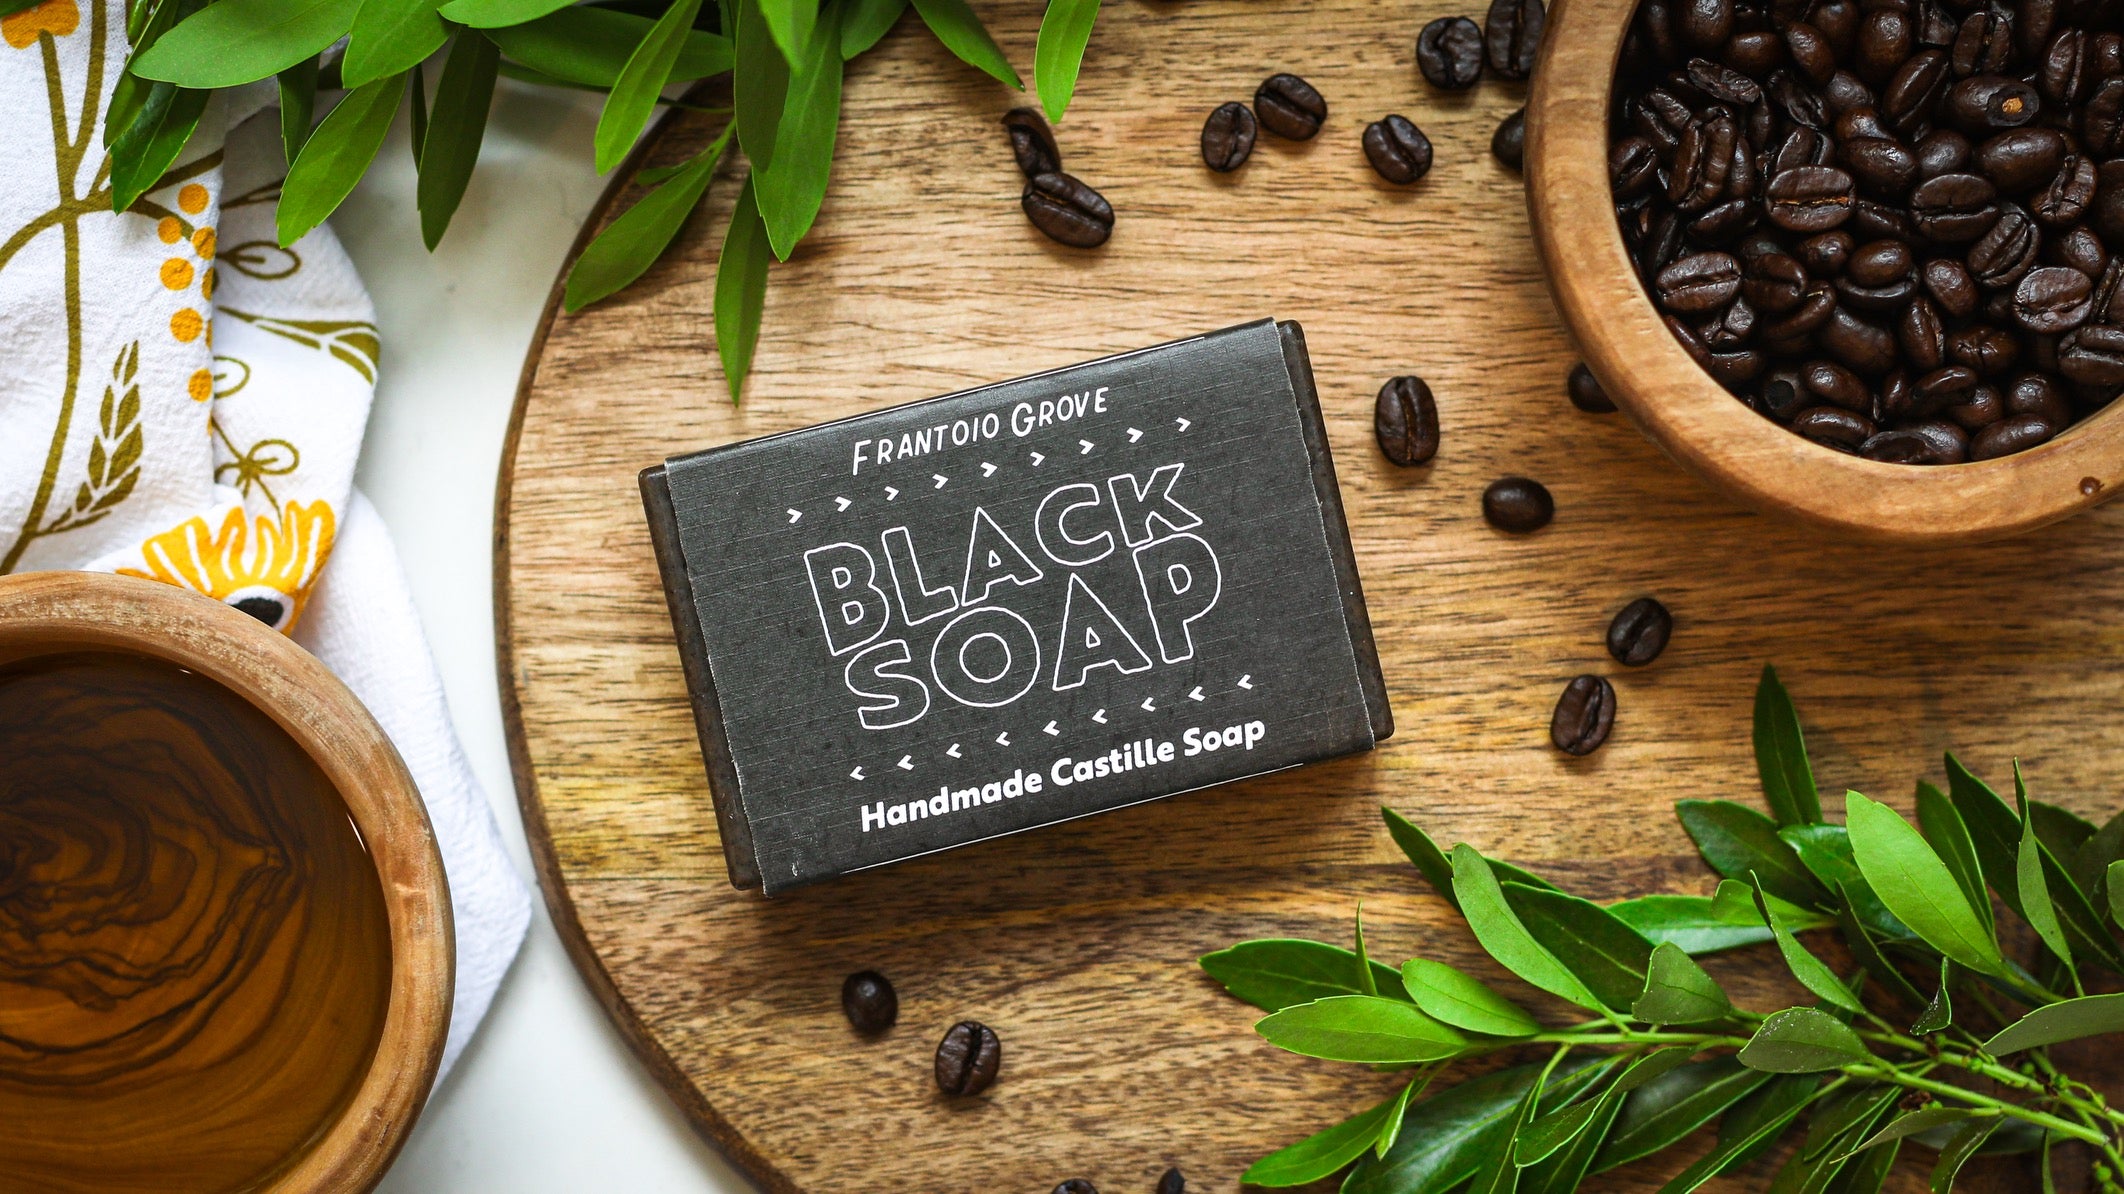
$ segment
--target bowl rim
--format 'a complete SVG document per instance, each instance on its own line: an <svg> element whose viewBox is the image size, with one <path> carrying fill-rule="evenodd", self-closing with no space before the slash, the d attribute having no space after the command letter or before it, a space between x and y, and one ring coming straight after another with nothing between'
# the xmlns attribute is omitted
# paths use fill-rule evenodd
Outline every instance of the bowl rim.
<svg viewBox="0 0 2124 1194"><path fill-rule="evenodd" d="M389 925L392 974L383 1027L362 1082L336 1119L261 1189L277 1194L311 1191L356 1194L376 1186L410 1134L436 1077L447 1035L454 985L453 922L441 856L417 786L386 734L353 693L314 656L284 635L220 601L153 580L87 572L37 572L0 577L0 663L71 650L113 650L163 659L211 677L272 718L308 753L338 789L366 843L380 883Z"/></svg>
<svg viewBox="0 0 2124 1194"><path fill-rule="evenodd" d="M1667 331L1630 262L1613 209L1608 172L1608 117L1612 75L1637 0L1555 0L1527 106L1526 179L1530 226L1560 314L1585 362L1619 408L1668 455L1716 487L1755 509L1787 515L1852 538L1920 546L1987 539L2025 532L2098 504L2124 483L2124 419L2111 406L2036 448L1997 459L1946 466L1913 466L1871 461L1814 444L1752 411L1717 384Z"/></svg>

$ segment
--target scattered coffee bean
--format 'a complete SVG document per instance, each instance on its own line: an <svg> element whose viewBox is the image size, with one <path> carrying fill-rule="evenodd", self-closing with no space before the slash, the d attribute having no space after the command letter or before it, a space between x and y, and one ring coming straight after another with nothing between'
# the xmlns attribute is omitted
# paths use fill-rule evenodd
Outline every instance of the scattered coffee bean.
<svg viewBox="0 0 2124 1194"><path fill-rule="evenodd" d="M1375 436L1384 455L1394 464L1407 467L1425 463L1434 456L1439 445L1440 435L1435 399L1428 385L1420 377L1405 375L1390 379L1379 391L1375 403L1374 422Z"/></svg>
<svg viewBox="0 0 2124 1194"><path fill-rule="evenodd" d="M1599 748L1607 739L1612 729L1617 697L1611 683L1604 678L1588 674L1579 676L1569 682L1555 707L1550 728L1552 744L1559 750L1574 756L1584 756Z"/></svg>
<svg viewBox="0 0 2124 1194"><path fill-rule="evenodd" d="M1099 1194L1094 1184L1087 1180L1079 1178L1071 1178L1060 1183L1053 1189L1052 1194Z"/></svg>
<svg viewBox="0 0 2124 1194"><path fill-rule="evenodd" d="M1525 123L1525 109L1521 108L1510 115L1500 124L1491 141L1491 151L1498 160L1515 173L1523 170Z"/></svg>
<svg viewBox="0 0 2124 1194"><path fill-rule="evenodd" d="M1552 495L1541 483L1525 477L1509 476L1490 483L1484 492L1482 502L1484 516L1491 525L1501 530L1524 534L1542 529L1552 520L1555 508Z"/></svg>
<svg viewBox="0 0 2124 1194"><path fill-rule="evenodd" d="M842 1008L847 1019L857 1031L866 1034L880 1033L892 1027L897 1020L898 1006L896 992L887 978L876 971L866 970L850 974L844 982L841 993Z"/></svg>
<svg viewBox="0 0 2124 1194"><path fill-rule="evenodd" d="M1447 90L1463 90L1474 85L1480 77L1483 65L1484 41L1480 28L1469 18L1458 16L1437 18L1425 26L1418 37L1416 54L1419 70L1430 85Z"/></svg>
<svg viewBox="0 0 2124 1194"><path fill-rule="evenodd" d="M1022 107L1010 111L1001 119L1010 140L1016 163L1024 176L1030 179L1042 174L1059 173L1061 169L1060 153L1046 119L1037 110Z"/></svg>
<svg viewBox="0 0 2124 1194"><path fill-rule="evenodd" d="M1377 174L1390 183L1407 184L1422 178L1430 169L1432 162L1432 146L1425 134L1412 122L1400 115L1389 115L1366 126L1361 140L1365 155Z"/></svg>
<svg viewBox="0 0 2124 1194"><path fill-rule="evenodd" d="M1264 80L1257 89L1254 101L1254 110L1261 126L1278 136L1293 140L1308 140L1318 133L1327 115L1327 102L1311 84L1293 74L1279 73Z"/></svg>
<svg viewBox="0 0 2124 1194"><path fill-rule="evenodd" d="M972 1096L981 1093L995 1080L1000 1063L1000 1041L993 1030L977 1021L962 1021L952 1026L940 1042L935 1053L934 1074L939 1091L950 1097Z"/></svg>
<svg viewBox="0 0 2124 1194"><path fill-rule="evenodd" d="M1631 667L1643 666L1655 660L1668 644L1673 625L1672 615L1662 603L1652 597L1642 597L1631 602L1615 615L1607 631L1606 644L1610 655L1618 662Z"/></svg>
<svg viewBox="0 0 2124 1194"><path fill-rule="evenodd" d="M1486 19L1484 38L1487 65L1492 72L1507 80L1523 80L1529 77L1534 69L1545 24L1545 11L1542 0L1492 0Z"/></svg>
<svg viewBox="0 0 2124 1194"><path fill-rule="evenodd" d="M1107 241L1115 222L1112 208L1103 196L1074 177L1066 174L1050 173L1037 176L1027 183L1020 203L1031 223L1049 238L1066 245L1083 248L1095 247Z"/></svg>
<svg viewBox="0 0 2124 1194"><path fill-rule="evenodd" d="M1185 1194L1186 1184L1183 1174L1175 1167L1171 1167L1162 1174L1156 1187L1155 1194Z"/></svg>
<svg viewBox="0 0 2124 1194"><path fill-rule="evenodd" d="M1242 103L1231 100L1214 109L1206 120L1201 135L1201 152L1204 163L1212 170L1221 173L1235 171L1247 161L1254 147L1257 133L1257 122L1252 110Z"/></svg>
<svg viewBox="0 0 2124 1194"><path fill-rule="evenodd" d="M1599 414L1612 413L1617 409L1613 402L1585 364L1579 363L1572 368L1567 377L1567 392L1573 405L1582 411Z"/></svg>

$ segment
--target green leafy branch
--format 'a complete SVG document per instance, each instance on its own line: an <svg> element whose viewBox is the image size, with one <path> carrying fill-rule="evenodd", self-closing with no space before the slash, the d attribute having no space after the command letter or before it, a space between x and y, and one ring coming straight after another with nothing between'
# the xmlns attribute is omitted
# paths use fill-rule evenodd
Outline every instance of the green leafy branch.
<svg viewBox="0 0 2124 1194"><path fill-rule="evenodd" d="M751 166L731 210L714 296L718 348L734 402L740 396L760 330L769 262L787 260L817 219L829 179L839 122L845 64L876 46L911 6L934 36L958 58L1015 90L1024 83L965 0L327 0L131 0L127 29L133 49L104 124L115 210L127 210L164 184L214 90L276 78L289 171L276 208L277 237L285 248L322 222L347 198L373 161L401 106L410 107L422 236L431 251L443 237L473 174L498 78L605 93L594 139L595 165L604 174L623 164L674 86L728 76L731 121L705 151L676 166L634 175L646 191L588 245L567 278L563 301L571 312L624 289L657 262L703 199L734 141ZM1071 101L1099 0L1047 0L1035 53L1035 82L1050 119L1060 120ZM439 53L443 60L431 93L425 65ZM342 93L318 120L320 95ZM343 39L345 52L328 64L328 50Z"/></svg>
<svg viewBox="0 0 2124 1194"><path fill-rule="evenodd" d="M1255 1026L1262 1038L1295 1054L1410 1072L1395 1096L1254 1163L1243 1180L1264 1187L1304 1185L1346 1170L1343 1194L1440 1194L1465 1184L1478 1194L1551 1194L1575 1189L1590 1175L1665 1151L1716 1120L1714 1144L1665 1184L1661 1194L1684 1194L1791 1141L1772 1191L1873 1194L1907 1142L1934 1150L1930 1189L1944 1194L1976 1153L2038 1153L2048 1191L2055 1146L2087 1147L2099 1187L2114 1194L2124 1170L2124 1114L2050 1058L2050 1046L2124 1030L2124 994L2086 994L2087 979L2124 976L2124 812L2099 829L2066 810L2030 798L2017 764L2012 804L1948 755L1946 789L1918 784L1915 825L1887 806L1848 791L1843 824L1825 821L1796 711L1773 670L1765 669L1755 703L1755 748L1768 815L1734 802L1681 800L1677 816L1721 881L1714 896L1652 895L1600 906L1463 843L1446 852L1407 818L1383 809L1390 834L1435 890L1457 909L1488 956L1518 979L1577 1010L1578 1021L1552 1027L1481 979L1433 959L1412 959L1397 971L1369 958L1360 917L1353 949L1305 940L1252 940L1201 958L1202 967L1236 996L1270 1013ZM1816 1002L1764 1014L1737 1006L1695 958L1716 951L1768 944ZM1537 1058L1423 1095L1454 1062L1531 1050ZM2025 968L2002 946L1993 895L2032 931L2036 956ZM1834 928L1858 969L1846 978L1797 934Z"/></svg>

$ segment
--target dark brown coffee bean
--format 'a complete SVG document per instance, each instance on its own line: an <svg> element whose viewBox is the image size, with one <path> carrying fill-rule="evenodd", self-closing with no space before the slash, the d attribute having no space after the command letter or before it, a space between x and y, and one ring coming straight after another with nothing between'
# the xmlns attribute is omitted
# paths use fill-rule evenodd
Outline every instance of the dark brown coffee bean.
<svg viewBox="0 0 2124 1194"><path fill-rule="evenodd" d="M1826 129L1829 119L1822 96L1797 76L1789 72L1774 72L1766 88L1767 96L1777 111L1796 126L1822 131Z"/></svg>
<svg viewBox="0 0 2124 1194"><path fill-rule="evenodd" d="M1839 147L1838 160L1850 173L1860 188L1875 197L1896 200L1905 195L1917 177L1918 162L1910 150L1891 139L1866 137L1847 140Z"/></svg>
<svg viewBox="0 0 2124 1194"><path fill-rule="evenodd" d="M1914 147L1920 180L1930 179L1944 174L1965 172L1973 155L1971 143L1962 134L1950 129L1936 129L1922 137Z"/></svg>
<svg viewBox="0 0 2124 1194"><path fill-rule="evenodd" d="M1071 175L1052 173L1037 176L1028 182L1021 197L1021 205L1031 223L1049 238L1066 245L1083 248L1097 247L1109 238L1115 222L1112 208L1103 196Z"/></svg>
<svg viewBox="0 0 2124 1194"><path fill-rule="evenodd" d="M1845 271L1849 278L1860 285L1872 287L1885 286L1908 279L1915 268L1915 260L1908 246L1897 239L1868 242L1854 251Z"/></svg>
<svg viewBox="0 0 2124 1194"><path fill-rule="evenodd" d="M1684 76L1689 84L1708 98L1738 110L1752 106L1763 95L1760 86L1751 78L1735 70L1704 58L1692 58L1684 67Z"/></svg>
<svg viewBox="0 0 2124 1194"><path fill-rule="evenodd" d="M1769 341L1786 341L1806 336L1824 327L1837 311L1837 294L1830 285L1818 282L1810 285L1798 307L1777 319L1768 322L1761 330L1761 334Z"/></svg>
<svg viewBox="0 0 2124 1194"><path fill-rule="evenodd" d="M2088 33L2080 29L2072 28L2058 31L2045 49L2036 76L2040 94L2048 102L2061 108L2077 102L2084 96L2091 79L2087 72Z"/></svg>
<svg viewBox="0 0 2124 1194"><path fill-rule="evenodd" d="M1435 455L1440 441L1438 415L1432 391L1422 379L1413 375L1393 377L1381 387L1375 402L1374 423L1375 436L1384 455L1394 464L1409 467L1426 463Z"/></svg>
<svg viewBox="0 0 2124 1194"><path fill-rule="evenodd" d="M1761 164L1765 177L1774 177L1785 170L1800 166L1833 165L1835 146L1823 132L1801 126L1793 126L1784 136Z"/></svg>
<svg viewBox="0 0 2124 1194"><path fill-rule="evenodd" d="M1753 335L1757 319L1754 309L1743 299L1736 297L1733 301L1699 327L1699 335L1707 347L1715 353L1735 351L1744 347Z"/></svg>
<svg viewBox="0 0 2124 1194"><path fill-rule="evenodd" d="M1044 117L1034 109L1022 107L1010 110L1002 119L1019 169L1028 180L1040 174L1061 172L1061 161L1058 148Z"/></svg>
<svg viewBox="0 0 2124 1194"><path fill-rule="evenodd" d="M2020 59L2031 62L2037 59L2058 25L2065 0L2017 0L2012 6L2015 13L2015 36L2016 50Z"/></svg>
<svg viewBox="0 0 2124 1194"><path fill-rule="evenodd" d="M1530 76L1534 68L1545 24L1545 10L1542 0L1492 0L1487 14L1484 33L1487 66L1491 72L1507 80L1524 80Z"/></svg>
<svg viewBox="0 0 2124 1194"><path fill-rule="evenodd" d="M1430 170L1432 162L1432 146L1425 134L1412 122L1400 115L1388 115L1366 127L1361 139L1365 155L1377 174L1392 184L1409 184L1421 178Z"/></svg>
<svg viewBox="0 0 2124 1194"><path fill-rule="evenodd" d="M1690 314L1701 313L1725 306L1739 291L1742 278L1739 262L1729 254L1718 252L1702 252L1683 258L1664 269L1655 278L1654 297L1661 307L1671 311Z"/></svg>
<svg viewBox="0 0 2124 1194"><path fill-rule="evenodd" d="M1297 141L1308 140L1318 133L1328 113L1326 101L1314 87L1303 79L1289 73L1278 73L1267 78L1258 86L1254 101L1254 110L1260 125L1278 136Z"/></svg>
<svg viewBox="0 0 2124 1194"><path fill-rule="evenodd" d="M1970 270L1980 284L1995 289L2011 288L2034 265L2040 243L2040 233L2032 218L2016 204L2003 204L1993 226L1968 250L1967 261Z"/></svg>
<svg viewBox="0 0 2124 1194"><path fill-rule="evenodd" d="M1908 365L1921 372L1938 368L1944 359L1944 326L1936 306L1928 297L1918 296L1911 301L1897 321L1895 332L1899 349Z"/></svg>
<svg viewBox="0 0 2124 1194"><path fill-rule="evenodd" d="M1984 74L1961 79L1948 88L1943 104L1943 113L1965 132L1973 136L1987 135L1991 132L2025 125L2034 120L2040 108L2040 98L2034 89L2018 79L1998 74Z"/></svg>
<svg viewBox="0 0 2124 1194"><path fill-rule="evenodd" d="M888 980L876 971L866 970L850 974L844 982L841 993L842 1008L847 1019L857 1031L866 1034L877 1034L891 1028L896 1021L898 1009L896 992Z"/></svg>
<svg viewBox="0 0 2124 1194"><path fill-rule="evenodd" d="M1552 520L1555 508L1553 498L1545 486L1531 479L1517 476L1507 476L1491 483L1484 492L1482 502L1484 516L1492 526L1505 531L1523 534L1540 530Z"/></svg>
<svg viewBox="0 0 2124 1194"><path fill-rule="evenodd" d="M2041 417L2034 415L2014 415L1994 423L1973 435L1969 443L1968 458L1973 461L1988 460L2027 450L2054 438L2059 429Z"/></svg>
<svg viewBox="0 0 2124 1194"><path fill-rule="evenodd" d="M1705 370L1716 381L1730 390L1738 390L1758 377L1766 367L1768 361L1760 351L1745 349L1731 351L1707 352L1702 363Z"/></svg>
<svg viewBox="0 0 2124 1194"><path fill-rule="evenodd" d="M1881 110L1883 117L1907 135L1914 130L1917 123L1928 119L1952 80L1948 55L1935 50L1918 52L1901 65L1882 89Z"/></svg>
<svg viewBox="0 0 2124 1194"><path fill-rule="evenodd" d="M1230 101L1220 105L1211 112L1205 121L1200 138L1201 155L1205 165L1213 171L1224 173L1236 170L1248 160L1256 142L1257 124L1254 114L1244 103Z"/></svg>
<svg viewBox="0 0 2124 1194"><path fill-rule="evenodd" d="M1582 411L1599 414L1614 412L1617 408L1585 364L1579 363L1572 368L1567 377L1567 393L1573 405Z"/></svg>
<svg viewBox="0 0 2124 1194"><path fill-rule="evenodd" d="M2090 214L2091 221L2099 233L2124 244L2124 159L2102 162L2096 169L2096 195Z"/></svg>
<svg viewBox="0 0 2124 1194"><path fill-rule="evenodd" d="M1838 365L1825 361L1816 361L1805 366L1800 374L1807 389L1820 400L1862 414L1871 411L1872 391L1857 375Z"/></svg>
<svg viewBox="0 0 2124 1194"><path fill-rule="evenodd" d="M1918 184L1910 194L1910 208L1912 220L1918 232L1931 239L1947 243L1962 243L1979 238L1997 219L1997 188L1988 180L1978 175L1962 173L1941 175Z"/></svg>
<svg viewBox="0 0 2124 1194"><path fill-rule="evenodd" d="M1673 628L1672 615L1662 603L1652 597L1641 597L1631 602L1615 615L1607 631L1606 644L1610 654L1618 663L1634 667L1647 665L1657 658L1668 644Z"/></svg>
<svg viewBox="0 0 2124 1194"><path fill-rule="evenodd" d="M1155 1194L1185 1194L1186 1186L1184 1175L1175 1167L1167 1170L1162 1174L1156 1187Z"/></svg>
<svg viewBox="0 0 2124 1194"><path fill-rule="evenodd" d="M1626 199L1644 192L1657 183L1660 164L1657 151L1649 139L1634 134L1617 141L1610 150L1610 173L1612 189L1618 199Z"/></svg>
<svg viewBox="0 0 2124 1194"><path fill-rule="evenodd" d="M1969 403L1981 382L1974 370L1964 365L1947 365L1933 370L1918 378L1914 385L1916 398L1915 408L1928 414Z"/></svg>
<svg viewBox="0 0 2124 1194"><path fill-rule="evenodd" d="M1522 108L1515 111L1503 121L1493 135L1491 143L1491 151L1497 160L1516 173L1523 169L1526 109Z"/></svg>
<svg viewBox="0 0 2124 1194"><path fill-rule="evenodd" d="M1841 70L1833 74L1821 90L1825 105L1832 117L1855 107L1878 107L1878 96L1867 84L1856 75L1848 71Z"/></svg>
<svg viewBox="0 0 2124 1194"><path fill-rule="evenodd" d="M2004 391L2003 398L2008 415L2034 415L2042 418L2058 429L2067 426L2073 421L2073 409L2070 397L2063 385L2050 374L2029 372L2017 375Z"/></svg>
<svg viewBox="0 0 2124 1194"><path fill-rule="evenodd" d="M1050 1194L1098 1194L1096 1186L1088 1180L1080 1178L1072 1178L1059 1183Z"/></svg>
<svg viewBox="0 0 2124 1194"><path fill-rule="evenodd" d="M1770 30L1758 30L1736 34L1720 49L1720 61L1725 65L1752 78L1763 78L1786 61L1786 42L1778 33Z"/></svg>
<svg viewBox="0 0 2124 1194"><path fill-rule="evenodd" d="M1757 308L1773 315L1780 315L1791 311L1799 305L1805 294L1809 279L1805 269L1796 259L1783 253L1772 253L1755 258L1747 264L1740 292Z"/></svg>
<svg viewBox="0 0 2124 1194"><path fill-rule="evenodd" d="M934 1075L939 1090L948 1097L963 1097L976 1095L987 1089L996 1078L1001 1058L1000 1042L995 1031L976 1021L962 1021L952 1026L941 1040L935 1052Z"/></svg>
<svg viewBox="0 0 2124 1194"><path fill-rule="evenodd" d="M2057 352L2060 371L2073 382L2110 387L2124 386L2124 327L2105 324L2089 324L2076 329L2061 341Z"/></svg>
<svg viewBox="0 0 2124 1194"><path fill-rule="evenodd" d="M1818 343L1835 360L1865 377L1876 378L1885 375L1895 364L1895 341L1892 333L1876 325L1860 319L1839 306L1815 333Z"/></svg>
<svg viewBox="0 0 2124 1194"><path fill-rule="evenodd" d="M1778 421L1785 421L1810 404L1812 397L1805 389L1796 370L1779 368L1768 373L1763 380L1759 391L1761 412Z"/></svg>
<svg viewBox="0 0 2124 1194"><path fill-rule="evenodd" d="M1860 11L1854 0L1818 0L1806 10L1806 20L1822 33L1838 59L1847 58L1855 48Z"/></svg>
<svg viewBox="0 0 2124 1194"><path fill-rule="evenodd" d="M1866 416L1834 406L1814 406L1794 415L1789 425L1795 432L1814 442L1846 452L1854 452L1878 430Z"/></svg>
<svg viewBox="0 0 2124 1194"><path fill-rule="evenodd" d="M1795 67L1814 85L1819 86L1827 81L1836 68L1835 56L1825 37L1809 23L1795 22L1784 27L1784 38L1788 54Z"/></svg>
<svg viewBox="0 0 2124 1194"><path fill-rule="evenodd" d="M2042 187L2054 177L2067 152L2066 138L2051 128L2022 128L2001 133L1983 142L1975 151L1975 167L2004 194L2022 194Z"/></svg>
<svg viewBox="0 0 2124 1194"><path fill-rule="evenodd" d="M2004 72L2014 56L2012 17L2008 11L1988 3L1978 7L1963 19L1950 52L1954 73L1957 77Z"/></svg>
<svg viewBox="0 0 2124 1194"><path fill-rule="evenodd" d="M2079 221L2095 201L2097 193L2097 169L2092 161L2076 153L2069 153L2062 160L2056 173L2044 188L2031 202L2031 214L2039 221L2052 226L2068 225Z"/></svg>
<svg viewBox="0 0 2124 1194"><path fill-rule="evenodd" d="M2101 78L2081 107L2079 113L2080 138L2087 152L2098 158L2112 158L2124 153L2124 75Z"/></svg>
<svg viewBox="0 0 2124 1194"><path fill-rule="evenodd" d="M1831 278L1842 273L1857 245L1857 241L1849 232L1838 230L1817 235L1802 241L1798 247L1799 259L1809 272L1816 277Z"/></svg>
<svg viewBox="0 0 2124 1194"><path fill-rule="evenodd" d="M1420 71L1429 84L1442 89L1457 91L1472 87L1480 77L1483 64L1484 45L1481 30L1471 19L1457 16L1438 18L1428 23L1419 34L1416 55Z"/></svg>
<svg viewBox="0 0 2124 1194"><path fill-rule="evenodd" d="M1926 291L1939 306L1943 314L1953 318L1967 318L1975 312L1981 298L1977 285L1963 264L1950 258L1936 258L1925 263L1921 270L1921 279Z"/></svg>
<svg viewBox="0 0 2124 1194"><path fill-rule="evenodd" d="M1999 377L2011 371L2018 361L2020 349L2016 339L2001 328L1984 325L1976 325L1955 330L1947 335L1947 352L1950 361L1968 366L1984 378Z"/></svg>
<svg viewBox="0 0 2124 1194"><path fill-rule="evenodd" d="M1907 210L1862 197L1854 201L1851 217L1844 227L1860 240L1887 238L1907 241L1917 238Z"/></svg>
<svg viewBox="0 0 2124 1194"><path fill-rule="evenodd" d="M1869 438L1860 446L1859 455L1871 460L1893 463L1924 465L1959 464L1968 458L1968 436L1952 423L1933 420L1898 429L1879 432Z"/></svg>
<svg viewBox="0 0 2124 1194"><path fill-rule="evenodd" d="M1616 709L1615 690L1607 679L1593 675L1582 675L1570 680L1553 711L1550 730L1552 743L1556 749L1573 756L1584 756L1598 749L1610 736Z"/></svg>
<svg viewBox="0 0 2124 1194"><path fill-rule="evenodd" d="M1771 178L1765 195L1768 219L1779 226L1793 231L1809 233L1827 231L1850 218L1855 197L1855 184L1850 174L1834 167L1812 166L1789 169Z"/></svg>
<svg viewBox="0 0 2124 1194"><path fill-rule="evenodd" d="M2036 333L2056 335L2069 331L2085 322L2092 308L2093 283L2085 274L2067 267L2046 266L2028 271L2020 280L2013 293L2013 315L2020 325Z"/></svg>
<svg viewBox="0 0 2124 1194"><path fill-rule="evenodd" d="M1866 12L1860 21L1855 49L1852 55L1857 74L1870 85L1879 86L1886 82L1915 49L1915 28L1906 11L1893 7L1879 7Z"/></svg>
<svg viewBox="0 0 2124 1194"><path fill-rule="evenodd" d="M1698 52L1711 52L1724 43L1733 31L1736 15L1733 0L1678 0L1675 7L1675 27L1683 42Z"/></svg>

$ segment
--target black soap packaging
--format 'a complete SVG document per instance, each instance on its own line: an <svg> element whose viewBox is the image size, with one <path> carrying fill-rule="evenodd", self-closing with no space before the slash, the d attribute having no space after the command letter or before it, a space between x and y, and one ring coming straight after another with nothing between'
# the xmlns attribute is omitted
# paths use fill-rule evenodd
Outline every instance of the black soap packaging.
<svg viewBox="0 0 2124 1194"><path fill-rule="evenodd" d="M690 692L731 882L769 893L974 842L1373 747L1393 729L1300 327L1264 320L1028 377L670 459L643 472L640 483Z"/></svg>

